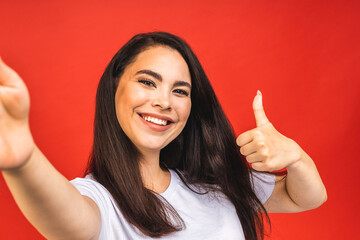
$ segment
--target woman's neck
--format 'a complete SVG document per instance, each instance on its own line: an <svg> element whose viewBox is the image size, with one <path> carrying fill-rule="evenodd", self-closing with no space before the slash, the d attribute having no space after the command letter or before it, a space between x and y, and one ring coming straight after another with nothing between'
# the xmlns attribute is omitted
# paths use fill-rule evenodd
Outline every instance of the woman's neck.
<svg viewBox="0 0 360 240"><path fill-rule="evenodd" d="M159 160L160 152L156 153L149 153L145 154L143 153L140 161L139 162L140 166L140 171L142 178L144 186L148 189L153 191L157 193L161 193L165 191L169 185L170 183L171 176L170 175L170 171L161 169L159 162Z"/></svg>

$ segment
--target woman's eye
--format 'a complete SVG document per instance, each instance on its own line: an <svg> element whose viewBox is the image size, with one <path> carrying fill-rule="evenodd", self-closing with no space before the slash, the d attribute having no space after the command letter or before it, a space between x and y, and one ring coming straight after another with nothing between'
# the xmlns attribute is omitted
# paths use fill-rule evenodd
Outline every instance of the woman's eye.
<svg viewBox="0 0 360 240"><path fill-rule="evenodd" d="M181 95L187 96L190 94L186 91L181 89L176 89L172 92L174 92Z"/></svg>
<svg viewBox="0 0 360 240"><path fill-rule="evenodd" d="M152 87L156 87L154 82L150 80L142 79L141 79L137 81L145 85Z"/></svg>

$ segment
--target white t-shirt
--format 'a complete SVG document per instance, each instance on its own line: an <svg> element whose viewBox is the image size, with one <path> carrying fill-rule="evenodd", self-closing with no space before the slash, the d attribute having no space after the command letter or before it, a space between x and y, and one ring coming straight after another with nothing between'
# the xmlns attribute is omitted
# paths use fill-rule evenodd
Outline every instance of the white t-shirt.
<svg viewBox="0 0 360 240"><path fill-rule="evenodd" d="M185 186L175 171L170 170L171 176L171 180L169 186L161 195L173 206L185 223L185 228L182 230L161 238L166 240L175 239L184 239L189 240L194 239L219 240L224 239L229 240L233 240L245 239L241 225L234 206L225 195L212 192L203 195L195 193ZM91 175L88 175L84 178L76 178L70 182L78 189L80 193L93 199L99 208L101 215L101 226L100 240L122 240L153 239L144 235L136 228L129 224L123 216L114 199L104 186L93 179ZM275 184L275 176L267 174L262 174L254 172L252 178L253 188L260 201L263 203L268 199L272 192Z"/></svg>

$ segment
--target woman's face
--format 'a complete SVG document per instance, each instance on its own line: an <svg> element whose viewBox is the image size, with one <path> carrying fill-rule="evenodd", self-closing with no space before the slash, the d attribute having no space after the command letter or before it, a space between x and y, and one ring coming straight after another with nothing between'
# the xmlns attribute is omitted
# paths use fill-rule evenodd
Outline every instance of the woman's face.
<svg viewBox="0 0 360 240"><path fill-rule="evenodd" d="M190 96L191 88L191 78L187 64L178 51L165 46L156 46L147 49L139 54L133 63L127 66L119 82L115 97L116 114L121 127L125 133L129 138L142 153L159 151L179 135L183 129L187 121L191 108L191 100Z"/></svg>

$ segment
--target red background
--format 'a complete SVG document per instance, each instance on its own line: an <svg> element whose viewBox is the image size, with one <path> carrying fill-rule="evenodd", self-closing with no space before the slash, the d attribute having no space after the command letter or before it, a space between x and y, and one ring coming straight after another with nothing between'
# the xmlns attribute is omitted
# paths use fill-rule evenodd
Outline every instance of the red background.
<svg viewBox="0 0 360 240"><path fill-rule="evenodd" d="M159 30L168 31L183 37L192 47L202 63L227 114L237 134L253 128L255 124L251 104L258 88L263 92L264 106L269 119L280 132L298 142L313 157L328 191L328 201L316 210L294 214L271 214L273 230L269 239L358 239L360 232L358 225L359 207L359 152L360 36L360 2L336 0L331 1L250 1L189 1L88 1L22 1L0 0L0 56L23 77L29 89L32 102L30 116L31 129L37 143L53 165L70 180L81 175L91 147L95 92L99 78L114 53L135 33ZM0 179L0 239L43 239L22 215L13 200L1 176Z"/></svg>

